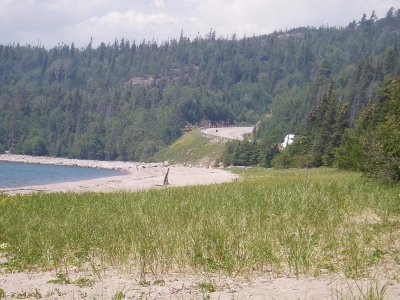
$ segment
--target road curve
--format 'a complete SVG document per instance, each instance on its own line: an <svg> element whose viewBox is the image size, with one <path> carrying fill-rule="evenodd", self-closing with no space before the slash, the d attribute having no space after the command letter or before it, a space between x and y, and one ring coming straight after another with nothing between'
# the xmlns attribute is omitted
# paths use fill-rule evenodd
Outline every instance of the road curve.
<svg viewBox="0 0 400 300"><path fill-rule="evenodd" d="M244 135L247 134L252 133L254 127L221 127L219 128L209 128L203 129L200 131L204 134L228 139L237 140L242 140L244 139Z"/></svg>

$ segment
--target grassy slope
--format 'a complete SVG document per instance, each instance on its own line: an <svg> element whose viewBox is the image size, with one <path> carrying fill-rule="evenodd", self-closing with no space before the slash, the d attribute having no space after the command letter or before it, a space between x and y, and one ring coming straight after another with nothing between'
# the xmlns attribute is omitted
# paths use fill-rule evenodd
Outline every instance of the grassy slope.
<svg viewBox="0 0 400 300"><path fill-rule="evenodd" d="M177 163L206 166L211 165L220 157L225 147L225 143L216 139L211 139L204 136L196 129L186 133L174 143L165 149L164 149L155 155L154 160L159 161L168 161L171 163Z"/></svg>
<svg viewBox="0 0 400 300"><path fill-rule="evenodd" d="M288 270L292 273L318 275L321 271L343 272L350 277L363 276L370 266L382 263L388 263L398 267L393 269L399 273L400 250L397 245L400 238L400 186L389 186L363 180L358 173L343 172L331 169L314 169L308 176L304 170L279 171L260 169L239 170L245 180L227 184L153 190L135 193L39 194L12 197L0 196L0 250L11 259L4 267L11 269L39 266L52 268L64 264L78 265L87 261L100 260L105 265L133 265L145 272L160 272L177 266L198 270L219 271L237 273L270 269L274 272Z"/></svg>

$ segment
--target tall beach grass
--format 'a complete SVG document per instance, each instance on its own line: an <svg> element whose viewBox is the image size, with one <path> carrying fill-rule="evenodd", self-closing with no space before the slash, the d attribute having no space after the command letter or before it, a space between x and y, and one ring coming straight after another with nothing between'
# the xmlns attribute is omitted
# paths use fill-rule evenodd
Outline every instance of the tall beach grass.
<svg viewBox="0 0 400 300"><path fill-rule="evenodd" d="M362 276L370 266L377 264L383 259L400 263L400 251L395 244L400 238L400 187L363 180L358 173L346 172L329 169L279 171L261 169L237 170L244 179L237 182L217 185L162 189L131 193L75 193L35 194L20 196L0 196L0 249L10 260L3 266L12 269L57 268L61 265L79 265L96 261L105 266L117 266L137 268L143 272L157 273L177 268L205 271L219 271L232 274L260 271L285 272L317 275L321 272L343 272L349 277Z"/></svg>

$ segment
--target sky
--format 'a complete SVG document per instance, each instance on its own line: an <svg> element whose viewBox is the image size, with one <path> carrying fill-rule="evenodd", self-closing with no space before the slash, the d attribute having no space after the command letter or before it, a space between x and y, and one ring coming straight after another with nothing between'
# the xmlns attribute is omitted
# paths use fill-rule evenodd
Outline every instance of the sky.
<svg viewBox="0 0 400 300"><path fill-rule="evenodd" d="M233 0L0 0L0 44L10 44L15 43L36 45L43 45L48 48L63 44L74 44L78 47L86 47L92 37L94 47L102 42L111 43L122 38L138 42L155 40L158 44L178 37L182 34L187 37L205 36L212 30L216 32L217 37L231 38L234 33L238 37L266 34L279 30L284 30L302 26L347 26L352 20L360 20L364 12L369 17L374 10L379 18L384 17L390 7L400 8L400 0Z"/></svg>

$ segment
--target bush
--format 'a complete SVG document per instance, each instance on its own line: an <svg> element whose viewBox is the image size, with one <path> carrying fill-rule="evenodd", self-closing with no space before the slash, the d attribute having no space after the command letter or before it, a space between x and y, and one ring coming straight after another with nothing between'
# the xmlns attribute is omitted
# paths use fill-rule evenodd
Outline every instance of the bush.
<svg viewBox="0 0 400 300"><path fill-rule="evenodd" d="M361 143L354 130L347 129L344 134L341 145L336 149L334 159L334 167L351 170L358 171L362 170L362 161L364 160L364 156L363 147Z"/></svg>
<svg viewBox="0 0 400 300"><path fill-rule="evenodd" d="M292 166L293 160L288 151L282 150L284 151L282 151L272 159L271 164L273 168L280 169L284 169L288 168Z"/></svg>
<svg viewBox="0 0 400 300"><path fill-rule="evenodd" d="M302 168L307 168L311 166L310 164L312 160L312 157L309 155L306 154L302 155L294 155L292 159L292 165L293 167Z"/></svg>
<svg viewBox="0 0 400 300"><path fill-rule="evenodd" d="M392 181L400 181L400 77L390 80L386 82L380 102L382 103L382 108L378 107L374 112L373 109L370 115L372 120L370 127L364 130L360 135L360 140L363 147L364 154L363 165L363 170L368 176L385 179Z"/></svg>

